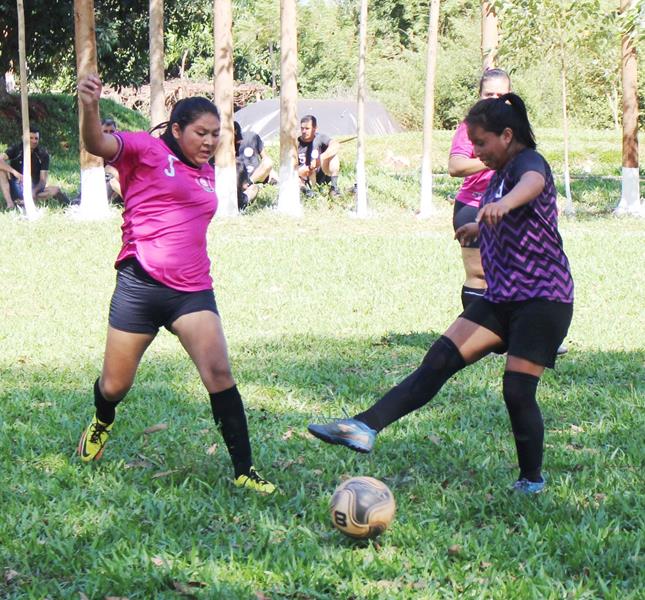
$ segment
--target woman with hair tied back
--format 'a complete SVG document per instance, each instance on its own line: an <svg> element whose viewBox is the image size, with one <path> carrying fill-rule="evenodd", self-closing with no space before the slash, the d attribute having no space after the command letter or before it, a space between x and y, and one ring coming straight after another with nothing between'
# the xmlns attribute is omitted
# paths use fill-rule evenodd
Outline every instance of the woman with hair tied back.
<svg viewBox="0 0 645 600"><path fill-rule="evenodd" d="M484 296L473 301L428 351L419 368L368 409L348 419L339 419L327 424L311 424L308 431L325 442L344 445L358 452L371 452L378 433L393 422L427 404L455 373L492 352L507 352L503 383L503 396L510 419L518 457L519 473L513 489L526 495L541 492L545 484L542 469L544 426L536 395L539 380L546 367L553 368L558 347L566 335L573 313L573 282L557 225L556 191L550 166L536 150L536 144L524 104L519 96L509 93L496 98L481 100L471 108L465 120L469 138L473 144L475 156L494 172L481 200L475 223L467 223L458 228L455 235L463 247L478 236L487 287Z"/></svg>
<svg viewBox="0 0 645 600"><path fill-rule="evenodd" d="M206 232L217 208L213 168L207 165L219 139L220 121L217 108L206 98L197 97L181 100L174 105L168 122L154 128L164 130L159 139L145 132L103 133L98 109L102 86L99 77L92 75L80 79L78 86L79 98L83 106L81 133L88 152L101 157L118 170L124 201L121 249L116 259L117 281L110 307L107 337L102 373L94 385L95 414L79 440L78 452L82 461L88 462L100 459L111 432L117 407L132 386L140 360L162 325L175 334L195 365L209 396L214 419L221 432L233 463L235 486L271 494L276 486L261 477L254 468L245 413L241 397L231 373L226 342L214 295L207 246Z"/></svg>

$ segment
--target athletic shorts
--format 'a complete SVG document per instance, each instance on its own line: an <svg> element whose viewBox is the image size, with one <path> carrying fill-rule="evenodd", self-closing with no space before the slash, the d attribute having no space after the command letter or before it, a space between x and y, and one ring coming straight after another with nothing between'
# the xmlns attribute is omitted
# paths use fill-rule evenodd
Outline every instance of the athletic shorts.
<svg viewBox="0 0 645 600"><path fill-rule="evenodd" d="M453 228L456 233L458 228L466 224L475 223L475 219L478 213L479 208L475 206L471 206L457 200L455 199L453 211ZM479 238L462 247L467 248L479 248Z"/></svg>
<svg viewBox="0 0 645 600"><path fill-rule="evenodd" d="M549 368L554 368L557 350L566 337L573 313L573 304L558 302L542 299L535 299L512 302L494 303L482 298L470 304L460 316L490 330L504 340L500 353L507 352L509 356L519 357Z"/></svg>
<svg viewBox="0 0 645 600"><path fill-rule="evenodd" d="M116 287L111 300L109 316L109 324L116 329L133 333L156 334L162 325L171 332L170 327L175 320L183 315L208 309L218 315L213 289L194 292L186 292L175 290L157 281L146 272L134 257L121 262L118 266Z"/></svg>

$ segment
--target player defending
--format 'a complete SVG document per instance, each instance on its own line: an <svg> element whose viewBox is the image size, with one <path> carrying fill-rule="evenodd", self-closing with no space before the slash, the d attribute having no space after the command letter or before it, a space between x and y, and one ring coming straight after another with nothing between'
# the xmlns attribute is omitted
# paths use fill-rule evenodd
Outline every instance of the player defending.
<svg viewBox="0 0 645 600"><path fill-rule="evenodd" d="M219 139L220 123L218 109L206 98L188 98L175 103L168 122L156 128L166 128L159 139L145 132L107 134L102 132L99 114L99 102L102 86L98 76L87 76L78 83L79 98L84 108L81 126L82 137L88 151L101 157L118 170L124 196L123 244L116 261L117 282L110 306L109 322L102 374L94 385L95 416L80 438L78 452L83 462L100 459L112 430L116 408L132 386L140 359L162 325L174 333L193 361L209 394L214 419L222 434L233 463L235 485L264 493L274 492L274 485L260 477L252 464L251 449L242 399L231 373L224 334L214 297L205 233L217 207L213 170L207 164Z"/></svg>
<svg viewBox="0 0 645 600"><path fill-rule="evenodd" d="M495 172L481 202L476 223L465 224L455 232L462 246L478 237L487 285L486 294L469 305L462 314L430 348L419 368L367 410L349 419L340 419L327 424L311 424L308 431L325 442L344 445L358 452L370 452L378 433L393 422L428 403L455 373L493 351L507 351L503 385L503 395L511 421L519 461L519 476L512 488L522 493L533 494L542 491L545 484L542 471L544 425L536 397L537 386L545 367L554 368L557 348L566 335L573 314L573 282L557 225L556 191L550 167L544 158L535 151L536 144L523 101L510 92L498 98L481 100L470 109L465 121L478 159Z"/></svg>

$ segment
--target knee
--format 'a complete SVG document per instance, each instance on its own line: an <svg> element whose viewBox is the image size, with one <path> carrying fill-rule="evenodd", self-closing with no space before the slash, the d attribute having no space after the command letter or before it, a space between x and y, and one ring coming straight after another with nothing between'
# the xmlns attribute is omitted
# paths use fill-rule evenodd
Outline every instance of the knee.
<svg viewBox="0 0 645 600"><path fill-rule="evenodd" d="M227 389L235 385L235 382L229 364L224 365L212 365L203 373L202 378L207 390L211 393Z"/></svg>
<svg viewBox="0 0 645 600"><path fill-rule="evenodd" d="M112 377L102 376L99 383L99 388L106 401L113 402L119 402L125 397L132 385L132 381L125 381Z"/></svg>

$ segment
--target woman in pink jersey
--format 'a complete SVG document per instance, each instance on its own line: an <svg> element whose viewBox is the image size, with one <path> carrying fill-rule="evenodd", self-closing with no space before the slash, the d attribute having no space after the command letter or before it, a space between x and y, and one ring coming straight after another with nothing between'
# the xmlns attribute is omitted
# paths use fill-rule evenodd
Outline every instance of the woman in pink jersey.
<svg viewBox="0 0 645 600"><path fill-rule="evenodd" d="M157 127L166 129L158 139L145 132L102 133L98 104L102 87L99 77L89 75L78 83L79 98L83 105L81 132L87 150L105 160L118 171L124 198L122 247L116 259L117 283L111 302L106 346L102 374L94 383L95 415L81 437L78 449L82 462L100 459L113 426L116 407L132 386L140 359L162 325L176 335L196 366L209 395L214 419L223 436L233 463L235 485L270 494L276 487L259 476L252 464L250 443L243 403L231 372L223 330L214 297L206 239L207 228L217 208L213 168L207 164L218 142L220 123L217 108L206 98L190 98L179 101L173 108L168 122Z"/></svg>
<svg viewBox="0 0 645 600"><path fill-rule="evenodd" d="M468 137L466 123L462 122L458 127L452 141L448 166L449 174L454 177L462 177L464 180L456 196L453 215L453 226L455 231L467 223L474 223L479 207L480 200L494 172L487 167L475 156L472 143ZM486 284L480 256L478 240L473 240L461 249L466 278L461 293L462 304L464 309L473 301L482 296L486 289ZM481 99L498 97L509 92L511 85L509 76L503 69L487 69L482 76L479 85L479 95Z"/></svg>

